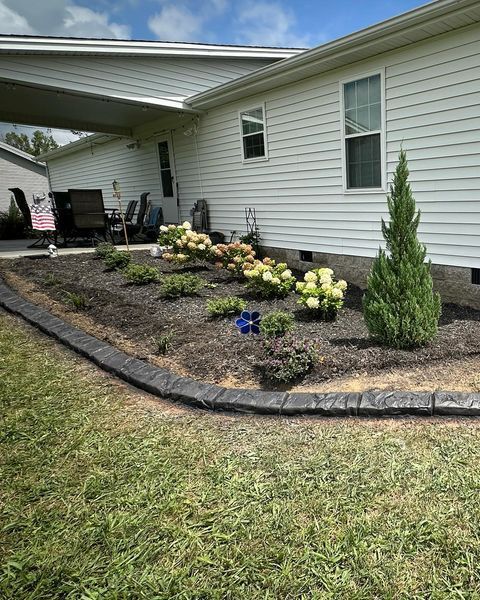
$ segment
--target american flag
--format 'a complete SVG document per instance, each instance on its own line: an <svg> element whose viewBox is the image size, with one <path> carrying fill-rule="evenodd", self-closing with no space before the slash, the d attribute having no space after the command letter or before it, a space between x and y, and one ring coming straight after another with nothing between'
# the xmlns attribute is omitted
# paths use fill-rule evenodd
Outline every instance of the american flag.
<svg viewBox="0 0 480 600"><path fill-rule="evenodd" d="M55 222L51 207L47 204L32 204L30 208L32 223L32 228L36 230L47 231L52 231L56 229Z"/></svg>

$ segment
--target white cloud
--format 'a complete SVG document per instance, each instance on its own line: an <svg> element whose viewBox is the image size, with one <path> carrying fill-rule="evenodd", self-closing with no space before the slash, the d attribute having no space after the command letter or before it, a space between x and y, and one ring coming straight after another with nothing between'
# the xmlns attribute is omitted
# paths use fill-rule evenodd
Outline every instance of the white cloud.
<svg viewBox="0 0 480 600"><path fill-rule="evenodd" d="M130 38L130 29L128 26L110 22L106 13L99 13L85 7L72 5L66 7L67 16L64 18L63 27L65 34L77 37L112 37L120 39Z"/></svg>
<svg viewBox="0 0 480 600"><path fill-rule="evenodd" d="M5 33L21 35L26 35L34 33L34 31L24 17L12 10L0 2L0 28Z"/></svg>
<svg viewBox="0 0 480 600"><path fill-rule="evenodd" d="M296 23L293 13L284 9L281 5L275 2L257 2L249 1L240 9L237 18L238 42L254 45L291 47L306 47L310 45L308 35L298 35L294 29Z"/></svg>
<svg viewBox="0 0 480 600"><path fill-rule="evenodd" d="M189 41L198 40L202 30L204 19L201 15L196 15L186 7L181 7L173 5L165 5L160 11L148 19L148 25L150 29L160 40L169 41Z"/></svg>
<svg viewBox="0 0 480 600"><path fill-rule="evenodd" d="M130 26L114 22L110 18L108 13L96 11L89 8L78 6L68 0L0 0L0 33L9 34L21 34L84 37L123 38L130 38Z"/></svg>

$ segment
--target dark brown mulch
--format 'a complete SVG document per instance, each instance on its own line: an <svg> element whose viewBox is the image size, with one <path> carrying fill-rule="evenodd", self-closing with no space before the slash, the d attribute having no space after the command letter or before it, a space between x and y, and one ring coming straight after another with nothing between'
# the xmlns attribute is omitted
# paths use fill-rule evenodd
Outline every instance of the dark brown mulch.
<svg viewBox="0 0 480 600"><path fill-rule="evenodd" d="M170 301L161 297L158 284L135 286L126 284L120 273L107 271L102 261L89 254L64 256L54 260L22 258L3 264L3 268L30 281L55 301L65 302L65 291L85 294L91 300L87 313L99 326L113 328L133 342L138 356L145 357L155 352L155 338L170 331L174 332L173 345L168 357L183 371L198 379L236 384L261 382L256 366L262 353L258 337L239 335L232 318L210 319L206 311L206 299L234 294L247 299L249 310L256 309L262 314L279 309L293 312L296 319L296 335L317 340L322 359L317 366L303 381L308 387L329 379L352 373L375 374L394 367L427 365L435 361L455 359L480 353L480 311L451 304L444 305L437 339L428 347L414 351L401 351L383 347L369 339L361 308L361 290L350 285L346 301L335 324L315 321L301 309L294 294L284 300L259 301L249 296L242 283L232 279L228 273L206 266L190 269L173 266L161 260L152 258L146 251L135 251L133 261L154 266L164 273L193 271L216 287L203 289L199 296ZM59 283L49 285L46 278L53 274Z"/></svg>

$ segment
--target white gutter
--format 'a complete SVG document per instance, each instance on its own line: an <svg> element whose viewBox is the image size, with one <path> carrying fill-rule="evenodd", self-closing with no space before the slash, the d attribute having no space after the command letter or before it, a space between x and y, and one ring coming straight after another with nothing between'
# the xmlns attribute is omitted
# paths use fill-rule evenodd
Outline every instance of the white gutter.
<svg viewBox="0 0 480 600"><path fill-rule="evenodd" d="M245 46L164 42L150 41L109 40L93 39L44 37L26 36L0 36L0 53L15 54L21 53L50 54L72 54L127 55L174 56L197 57L206 56L211 57L283 59L295 55L305 50L298 48L281 48Z"/></svg>
<svg viewBox="0 0 480 600"><path fill-rule="evenodd" d="M207 105L215 105L227 100L236 92L242 91L242 95L248 95L250 89L260 82L269 84L273 87L281 84L282 78L297 71L297 75L288 81L302 78L300 70L312 63L339 57L353 51L370 45L374 42L425 24L430 24L454 12L459 12L472 7L479 8L479 0L436 0L420 7L312 49L295 56L262 68L244 76L192 96L186 101L194 108L207 108Z"/></svg>

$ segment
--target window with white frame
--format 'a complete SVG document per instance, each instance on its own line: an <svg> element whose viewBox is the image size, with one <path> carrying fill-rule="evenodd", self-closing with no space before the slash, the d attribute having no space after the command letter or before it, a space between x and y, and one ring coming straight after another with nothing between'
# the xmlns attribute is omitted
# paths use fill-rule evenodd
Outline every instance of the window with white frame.
<svg viewBox="0 0 480 600"><path fill-rule="evenodd" d="M264 107L260 106L246 111L240 112L240 121L242 144L242 154L244 160L264 159L267 158L265 123Z"/></svg>
<svg viewBox="0 0 480 600"><path fill-rule="evenodd" d="M347 190L382 188L382 93L381 89L382 81L380 74L376 74L343 84L344 130L346 185Z"/></svg>

